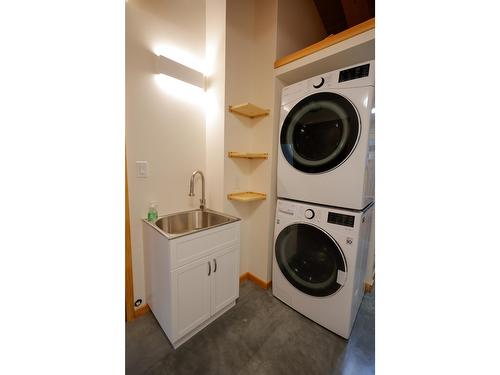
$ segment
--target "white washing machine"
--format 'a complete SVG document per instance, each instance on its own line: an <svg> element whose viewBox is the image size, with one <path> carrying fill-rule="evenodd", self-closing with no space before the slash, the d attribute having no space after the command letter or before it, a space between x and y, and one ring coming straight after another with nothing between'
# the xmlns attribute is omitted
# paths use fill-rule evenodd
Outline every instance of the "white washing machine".
<svg viewBox="0 0 500 375"><path fill-rule="evenodd" d="M374 201L374 159L375 155L374 94L374 60L364 63L320 75L284 88L282 94L280 121L277 191L278 197L345 208L362 209Z"/></svg>
<svg viewBox="0 0 500 375"><path fill-rule="evenodd" d="M354 322L364 294L364 282L373 208L373 203L361 211L353 211L278 199L277 207L274 242L272 294L300 313L333 332L345 338L349 338Z"/></svg>

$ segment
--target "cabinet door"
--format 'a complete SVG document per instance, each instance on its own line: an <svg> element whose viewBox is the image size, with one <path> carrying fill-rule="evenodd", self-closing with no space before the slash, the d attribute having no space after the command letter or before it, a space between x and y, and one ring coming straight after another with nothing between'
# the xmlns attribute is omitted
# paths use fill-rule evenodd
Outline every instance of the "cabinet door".
<svg viewBox="0 0 500 375"><path fill-rule="evenodd" d="M213 255L212 260L213 271L212 278L212 314L216 313L238 298L239 294L239 247L232 247L228 249L223 250Z"/></svg>
<svg viewBox="0 0 500 375"><path fill-rule="evenodd" d="M202 323L210 317L211 313L211 299L210 280L213 270L213 264L210 264L212 259L207 257L191 263L172 272L173 274L173 308L175 312L175 325L176 339L180 338Z"/></svg>

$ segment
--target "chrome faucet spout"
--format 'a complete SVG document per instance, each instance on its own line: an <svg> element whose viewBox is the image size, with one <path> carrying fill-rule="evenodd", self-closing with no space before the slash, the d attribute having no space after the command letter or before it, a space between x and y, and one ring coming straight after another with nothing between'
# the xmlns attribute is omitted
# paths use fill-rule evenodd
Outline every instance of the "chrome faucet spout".
<svg viewBox="0 0 500 375"><path fill-rule="evenodd" d="M198 174L201 176L202 184L202 197L200 200L200 209L203 210L206 208L205 189L205 179L203 173L199 170L195 170L192 174L190 179L189 188L189 196L195 196L194 189L194 180L196 175Z"/></svg>

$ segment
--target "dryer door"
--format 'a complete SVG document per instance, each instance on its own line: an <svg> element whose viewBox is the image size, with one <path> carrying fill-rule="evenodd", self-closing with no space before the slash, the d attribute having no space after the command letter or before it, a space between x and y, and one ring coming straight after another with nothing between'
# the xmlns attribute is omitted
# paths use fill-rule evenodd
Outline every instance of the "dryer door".
<svg viewBox="0 0 500 375"><path fill-rule="evenodd" d="M283 123L280 136L281 149L285 158L292 167L305 173L322 173L333 169L339 166L350 156L357 144L360 132L360 126L358 114L353 104L343 96L328 92L321 92L309 96L300 101L290 110Z"/></svg>
<svg viewBox="0 0 500 375"><path fill-rule="evenodd" d="M280 269L289 282L302 292L314 296L327 296L333 294L341 288L346 278L346 263L340 247L334 239L321 229L315 226L308 224L297 223L285 227L277 237L275 245L275 256Z"/></svg>

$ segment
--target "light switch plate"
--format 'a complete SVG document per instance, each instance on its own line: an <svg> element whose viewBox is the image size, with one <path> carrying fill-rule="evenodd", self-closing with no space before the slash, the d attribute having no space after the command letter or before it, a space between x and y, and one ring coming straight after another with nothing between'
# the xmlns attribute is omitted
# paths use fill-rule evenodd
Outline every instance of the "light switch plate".
<svg viewBox="0 0 500 375"><path fill-rule="evenodd" d="M146 161L136 161L136 177L141 178L147 178L148 176L148 162Z"/></svg>

